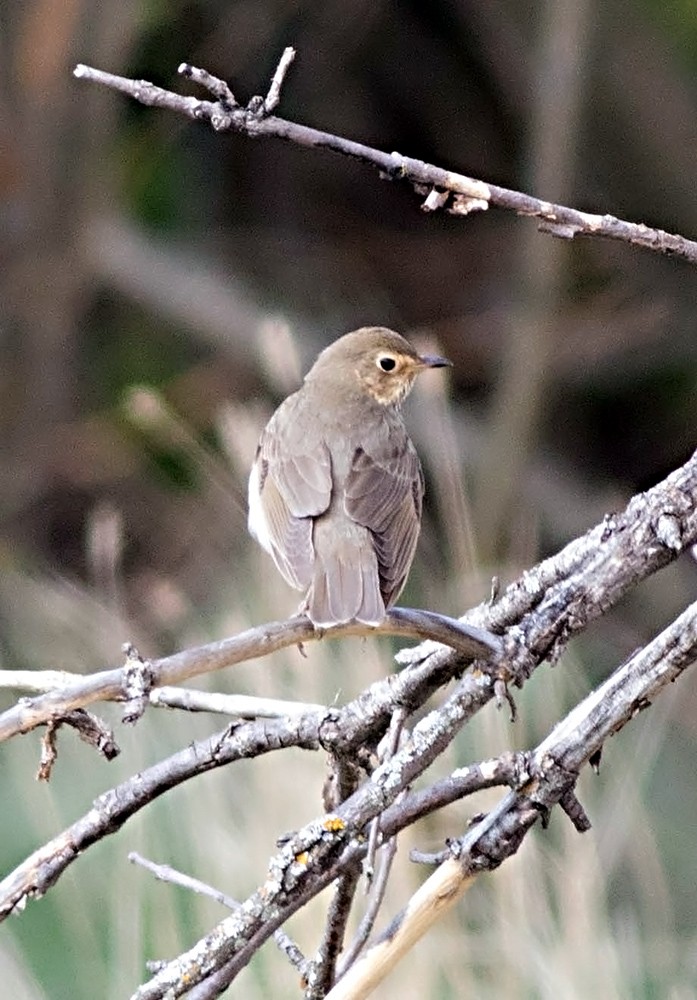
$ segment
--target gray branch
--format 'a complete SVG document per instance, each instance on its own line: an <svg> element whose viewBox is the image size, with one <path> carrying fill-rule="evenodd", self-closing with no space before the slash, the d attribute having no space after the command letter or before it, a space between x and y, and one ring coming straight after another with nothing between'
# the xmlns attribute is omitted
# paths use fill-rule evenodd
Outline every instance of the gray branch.
<svg viewBox="0 0 697 1000"><path fill-rule="evenodd" d="M137 701L137 711L141 711L147 692L143 686L145 682L152 689L172 684L266 655L283 648L326 638L338 638L351 635L387 635L417 638L428 636L437 643L449 643L459 656L470 662L476 658L501 655L502 645L499 638L479 627L425 610L392 608L382 623L375 627L354 623L335 626L325 632L315 630L311 622L303 616L255 627L230 638L188 650L145 664L139 663L137 656L127 656L125 667L99 672L86 677L49 671L50 678L71 678L35 698L23 700L0 715L0 742L61 718L71 711L99 701ZM35 677L28 682L29 689L36 690L37 681ZM140 685L136 697L134 693L134 680ZM12 677L2 679L12 685ZM13 686L22 689L19 682Z"/></svg>
<svg viewBox="0 0 697 1000"><path fill-rule="evenodd" d="M677 256L697 264L697 243L681 236L605 214L587 213L492 184L393 152L387 153L343 137L322 131L268 114L278 103L282 81L292 58L287 48L282 57L266 98L254 97L245 108L237 104L227 84L203 70L182 63L179 73L206 87L217 100L209 101L174 93L142 80L133 80L78 63L74 76L117 90L148 106L166 109L209 124L217 131L235 131L251 137L270 136L287 140L305 148L331 150L378 169L382 177L396 181L407 181L424 199L423 207L425 211L443 210L455 215L464 215L493 206L538 219L542 231L568 240L578 236L602 237L629 243L660 253Z"/></svg>
<svg viewBox="0 0 697 1000"><path fill-rule="evenodd" d="M531 755L526 770L519 775L520 787L508 793L495 809L450 847L450 856L421 887L378 942L327 995L328 1000L359 1000L371 991L439 917L456 902L479 873L492 870L517 851L527 831L556 804L560 803L572 792L580 770L590 757L601 752L604 742L624 727L638 712L648 708L661 690L697 661L697 603L693 604L653 641L639 651L569 713ZM139 998L162 996L161 992L140 992L135 995Z"/></svg>
<svg viewBox="0 0 697 1000"><path fill-rule="evenodd" d="M493 870L517 851L528 830L573 789L581 767L617 732L697 659L697 604L693 604L665 631L635 655L568 715L531 755L529 766L520 773L520 786L507 794L498 806L453 846L452 857L422 886L379 944L351 968L328 996L335 1000L358 1000L376 985L376 967L381 979L396 962L457 899L479 873ZM225 919L188 952L171 962L134 994L133 1000L152 1000L183 995L189 987L237 956L240 968L276 928L368 850L360 831L375 810L375 803L391 799L404 771L439 727L439 710L420 722L409 745L381 768L332 816L323 817L300 830L271 861L267 881L247 900L244 909ZM466 695L462 684L445 705L449 716ZM395 832L385 823L386 836Z"/></svg>

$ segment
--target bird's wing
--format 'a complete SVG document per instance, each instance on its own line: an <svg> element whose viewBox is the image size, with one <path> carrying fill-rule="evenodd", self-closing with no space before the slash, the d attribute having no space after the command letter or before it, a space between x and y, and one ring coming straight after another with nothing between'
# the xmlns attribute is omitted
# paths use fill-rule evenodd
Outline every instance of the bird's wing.
<svg viewBox="0 0 697 1000"><path fill-rule="evenodd" d="M331 497L332 479L330 454L325 444L313 438L312 434L302 435L297 423L297 412L293 405L284 404L274 416L261 437L250 482L250 529L273 557L279 570L289 583L298 589L308 588L312 578L314 555L312 538L313 518L326 511Z"/></svg>
<svg viewBox="0 0 697 1000"><path fill-rule="evenodd" d="M345 508L348 516L371 531L378 563L381 592L387 608L395 601L402 589L413 558L420 527L423 492L423 477L418 456L405 430L393 425L387 438L370 441L364 448L356 448L345 486Z"/></svg>

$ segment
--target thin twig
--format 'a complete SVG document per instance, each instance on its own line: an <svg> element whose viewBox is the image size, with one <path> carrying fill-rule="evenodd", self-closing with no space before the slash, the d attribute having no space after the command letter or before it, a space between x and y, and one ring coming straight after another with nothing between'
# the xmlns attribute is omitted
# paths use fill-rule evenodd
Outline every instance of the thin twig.
<svg viewBox="0 0 697 1000"><path fill-rule="evenodd" d="M361 873L361 865L357 863L346 871L337 881L333 898L329 907L323 939L308 976L308 983L304 1000L323 1000L334 982L337 958L343 946L345 931Z"/></svg>
<svg viewBox="0 0 697 1000"><path fill-rule="evenodd" d="M49 670L13 670L0 670L0 689L13 690L36 693L43 693L65 687L80 680L84 680L84 675L67 671Z"/></svg>
<svg viewBox="0 0 697 1000"><path fill-rule="evenodd" d="M133 850L128 855L128 859L131 863L136 864L146 869L157 879L186 889L190 891L212 899L229 909L234 911L240 906L239 902L223 892L198 879L177 870L167 864L156 863L148 859Z"/></svg>
<svg viewBox="0 0 697 1000"><path fill-rule="evenodd" d="M178 68L178 73L207 89L214 97L224 105L230 108L239 106L229 86L226 82L203 69L195 67L183 61Z"/></svg>
<svg viewBox="0 0 697 1000"><path fill-rule="evenodd" d="M372 885L372 889L365 912L361 920L353 940L350 946L342 957L336 979L340 979L353 964L362 950L371 934L384 899L391 870L397 851L397 836L391 836L384 845L378 874Z"/></svg>
<svg viewBox="0 0 697 1000"><path fill-rule="evenodd" d="M396 854L397 844L396 836L382 843L381 863L377 880L374 882L375 859L381 838L381 817L377 816L371 823L368 840L368 848L364 865L366 880L366 892L370 894L369 903L347 955L342 962L342 974L353 962L364 946L372 930L385 894L393 860ZM403 735L407 712L401 705L392 716L389 730L384 741L386 745L382 761L390 761L398 751ZM395 800L394 807L399 808L408 791L406 787Z"/></svg>
<svg viewBox="0 0 697 1000"><path fill-rule="evenodd" d="M542 231L566 239L582 236L601 237L630 243L656 252L678 256L693 264L697 263L697 242L641 224L622 220L608 214L601 215L581 211L468 177L394 152L389 154L348 139L270 115L252 114L245 108L233 107L221 100L216 103L183 96L155 86L147 81L126 78L78 63L73 75L124 93L146 105L168 109L196 120L208 121L216 131L236 131L253 137L267 135L289 140L305 148L325 148L373 166L387 179L407 181L428 198L433 188L449 192L452 196L445 209L458 216L493 205L526 216L540 219Z"/></svg>
<svg viewBox="0 0 697 1000"><path fill-rule="evenodd" d="M333 811L354 792L359 785L361 777L361 771L366 769L362 768L357 761L354 754L348 755L341 753L330 753L328 761L328 774L323 787L323 806L327 812Z"/></svg>
<svg viewBox="0 0 697 1000"><path fill-rule="evenodd" d="M220 890L198 879L177 870L169 865L156 863L146 858L134 851L129 853L128 860L143 867L154 875L156 879L176 885L198 894L203 895L214 900L234 912L240 906L239 902ZM297 945L280 927L274 933L274 939L280 950L284 952L291 962L304 975L306 970L307 961Z"/></svg>
<svg viewBox="0 0 697 1000"><path fill-rule="evenodd" d="M384 741L383 752L380 759L382 763L388 762L396 753L399 747L404 727L408 714L406 707L399 705L390 719L390 727ZM368 850L364 867L366 879L366 894L370 891L375 865L375 857L378 849L380 837L380 826L379 817L376 817L371 824L368 839Z"/></svg>
<svg viewBox="0 0 697 1000"><path fill-rule="evenodd" d="M49 781L50 779L53 767L57 758L57 731L60 723L50 723L47 727L41 741L41 751L39 767L35 778L39 781Z"/></svg>
<svg viewBox="0 0 697 1000"><path fill-rule="evenodd" d="M272 78L268 93L264 101L264 112L268 115L279 105L281 91L286 75L291 65L295 58L296 52L292 47L286 47L283 53Z"/></svg>
<svg viewBox="0 0 697 1000"><path fill-rule="evenodd" d="M236 694L225 694L171 686L160 686L151 691L149 695L150 706L194 712L207 712L248 719L259 718L276 718L326 710L324 706L317 704ZM65 671L40 671L0 670L0 688L37 693L44 693L62 688L70 684L84 680L84 675Z"/></svg>
<svg viewBox="0 0 697 1000"><path fill-rule="evenodd" d="M207 712L226 715L242 719L279 718L304 715L310 712L328 712L327 708L319 704L235 694L224 694L217 692L208 692L185 688L166 686L157 688L150 693L149 702L152 706L173 709L180 709L191 712Z"/></svg>
<svg viewBox="0 0 697 1000"><path fill-rule="evenodd" d="M97 750L105 759L110 761L120 754L120 749L115 740L112 730L94 714L79 708L69 712L58 720L49 723L42 741L41 758L36 780L49 781L53 767L57 759L57 734L60 726L66 725L76 730L82 741Z"/></svg>

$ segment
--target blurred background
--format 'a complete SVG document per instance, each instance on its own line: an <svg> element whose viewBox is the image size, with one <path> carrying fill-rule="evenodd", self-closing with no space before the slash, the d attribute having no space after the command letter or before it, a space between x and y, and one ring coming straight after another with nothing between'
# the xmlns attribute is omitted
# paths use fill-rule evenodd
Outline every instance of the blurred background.
<svg viewBox="0 0 697 1000"><path fill-rule="evenodd" d="M265 91L284 46L298 49L277 110L284 117L552 200L693 236L697 231L694 167L697 148L697 8L687 0L546 0L436 0L420 2L267 0L125 1L5 0L0 18L0 668L93 670L120 663L123 640L154 657L293 612L298 600L246 535L245 482L259 430L324 344L360 324L385 324L453 359L453 373L426 375L408 405L408 421L427 470L427 505L423 537L403 602L457 614L488 596L494 574L505 583L665 476L695 448L697 273L687 265L618 243L579 239L569 244L538 233L535 223L494 209L463 219L422 212L418 195L347 159L278 142L224 134L71 77L77 61L188 93L175 68L185 60L225 78L240 102ZM697 686L689 675L606 748L600 779L583 775L580 791L594 830L580 838L561 815L526 841L518 857L476 887L376 994L490 998L697 997L697 912L694 816ZM236 766L175 790L76 862L46 898L6 924L0 942L0 978L14 998L122 998L145 977L144 961L182 951L224 915L218 906L154 881L125 860L130 849L182 868L242 900L262 879L277 836L320 813L324 761L300 752ZM109 765L65 732L52 784L37 786L38 733L5 744L0 755L0 871L4 873L89 808L94 796L189 742L221 729L225 720L153 712L129 731L106 709L124 753ZM544 666L517 697L520 717L514 725L492 708L451 748L436 773L508 748L530 748L590 688L694 599L697 570L688 556L644 585L577 641L554 671ZM205 680L209 688L313 701L344 701L393 668L391 644L354 641L318 644L303 661L295 650ZM451 807L403 836L385 918L397 911L426 874L407 861L408 846L436 849L498 795ZM298 995L297 975L269 943L229 993L250 998ZM327 895L288 926L310 955L318 943Z"/></svg>

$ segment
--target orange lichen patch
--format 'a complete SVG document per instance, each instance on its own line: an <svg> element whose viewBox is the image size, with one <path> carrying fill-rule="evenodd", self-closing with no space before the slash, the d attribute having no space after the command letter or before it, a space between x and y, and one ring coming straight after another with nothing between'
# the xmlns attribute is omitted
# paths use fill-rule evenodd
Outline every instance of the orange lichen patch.
<svg viewBox="0 0 697 1000"><path fill-rule="evenodd" d="M344 821L338 817L328 817L323 823L324 829L330 832L339 832L345 829L346 825Z"/></svg>

